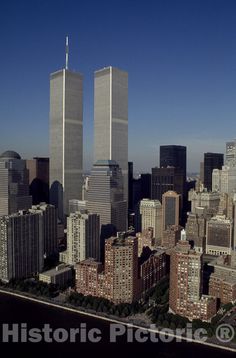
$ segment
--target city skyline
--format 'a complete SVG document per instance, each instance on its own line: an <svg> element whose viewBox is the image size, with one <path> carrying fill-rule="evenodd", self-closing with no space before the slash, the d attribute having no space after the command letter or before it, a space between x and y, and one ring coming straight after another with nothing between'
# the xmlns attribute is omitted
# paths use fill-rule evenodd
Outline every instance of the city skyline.
<svg viewBox="0 0 236 358"><path fill-rule="evenodd" d="M185 1L175 2L170 0L167 5L161 1L137 4L132 1L118 1L115 13L111 12L107 1L98 4L94 1L78 5L73 2L58 1L56 10L52 20L53 2L47 5L38 0L33 5L26 1L19 4L13 1L1 5L1 25L5 29L2 44L8 54L0 59L1 67L5 69L0 88L1 97L2 139L0 147L1 152L12 148L26 158L49 155L49 88L48 84L49 74L57 68L63 68L65 64L65 50L64 39L67 34L70 40L69 69L78 71L84 74L85 91L84 96L84 136L86 143L84 147L84 170L91 169L93 162L93 75L94 71L110 65L127 71L129 75L129 160L134 162L135 171L150 171L151 167L158 166L159 146L165 144L178 144L187 146L188 171L199 171L199 165L204 152L218 152L225 153L225 142L235 137L232 128L234 122L235 104L234 95L236 91L235 70L236 49L234 45L236 33L234 10L236 6L231 0L226 3L220 0L214 1L200 1L196 4ZM121 18L123 26L117 25ZM13 67L13 61L19 65ZM11 132L11 143L9 139L9 132ZM6 75L11 70L11 77ZM44 27L38 27L44 22ZM104 25L101 29L99 23Z"/></svg>
<svg viewBox="0 0 236 358"><path fill-rule="evenodd" d="M0 115L2 119L0 153L0 296L9 316L2 321L2 343L27 348L34 342L37 356L68 353L72 343L82 343L86 354L113 356L107 352L115 336L121 338L123 329L127 328L127 343L144 343L146 348L142 355L159 353L162 343L188 342L196 354L197 344L201 344L201 355L205 344L215 358L217 350L236 352L236 146L235 123L236 65L236 2L219 0L150 0L141 3L134 0L104 0L98 1L53 0L49 1L10 0L0 5L0 26L5 34L2 44L5 53L0 58L0 65L3 71L0 83ZM21 323L15 316L22 304L4 302L5 295L37 304L36 309L26 308ZM55 311L63 308L64 322L59 329L57 318L43 314L43 304ZM175 344L174 348L166 345L166 355L186 356L186 348ZM99 319L110 324L110 332L106 331L104 340L96 325ZM78 320L70 320L68 311L75 313L85 321L78 330L74 327ZM128 348L119 341L119 355ZM74 353L83 352L82 346L74 345ZM100 343L99 347L90 350L90 343ZM70 325L70 331L64 330L65 323ZM147 343L160 343L152 346L149 350Z"/></svg>

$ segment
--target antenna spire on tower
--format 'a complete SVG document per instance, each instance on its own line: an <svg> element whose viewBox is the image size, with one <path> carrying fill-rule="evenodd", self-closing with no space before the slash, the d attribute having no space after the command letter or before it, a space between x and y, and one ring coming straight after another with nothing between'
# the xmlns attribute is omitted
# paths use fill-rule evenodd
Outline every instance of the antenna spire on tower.
<svg viewBox="0 0 236 358"><path fill-rule="evenodd" d="M68 36L66 36L66 59L65 57L66 61L65 67L67 71L68 68L68 62L69 48L69 43Z"/></svg>

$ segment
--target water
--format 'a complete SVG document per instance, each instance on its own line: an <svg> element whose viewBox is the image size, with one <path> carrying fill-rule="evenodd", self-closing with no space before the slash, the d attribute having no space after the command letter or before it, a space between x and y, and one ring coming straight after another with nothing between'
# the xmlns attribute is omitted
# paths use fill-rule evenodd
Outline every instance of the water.
<svg viewBox="0 0 236 358"><path fill-rule="evenodd" d="M140 356L153 358L162 357L170 358L175 357L195 357L211 355L215 358L222 357L233 357L234 353L232 353L196 344L183 342L179 343L175 342L167 343L160 342L156 343L149 341L145 343L127 343L126 335L119 338L116 343L109 343L110 324L108 322L66 311L53 307L47 306L4 294L0 294L0 310L1 340L0 349L12 357L14 355L33 358L38 357L44 358L44 356L59 357L67 357L71 354L75 357L106 357L112 358L115 357L122 357L122 355L133 357ZM2 323L27 323L27 328L43 328L44 324L49 324L52 329L61 328L65 328L68 332L70 328L79 328L83 322L87 324L87 330L96 327L101 331L102 338L99 343L81 343L79 340L75 343L14 343L2 343Z"/></svg>

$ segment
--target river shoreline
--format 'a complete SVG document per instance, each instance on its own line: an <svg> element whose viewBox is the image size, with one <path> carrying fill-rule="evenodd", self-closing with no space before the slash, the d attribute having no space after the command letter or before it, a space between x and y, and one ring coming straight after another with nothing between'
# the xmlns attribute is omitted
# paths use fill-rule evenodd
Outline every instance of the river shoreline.
<svg viewBox="0 0 236 358"><path fill-rule="evenodd" d="M211 348L215 348L231 352L236 352L236 348L224 346L224 345L212 343L208 341L205 342L190 338L176 335L172 333L168 332L163 333L160 329L153 329L147 326L134 324L127 321L116 319L111 317L107 317L99 314L81 310L71 306L67 305L62 305L64 304L54 302L48 299L45 299L33 297L21 292L20 293L13 291L2 289L0 289L0 293L3 294L9 295L40 304L53 307L55 308L85 316L104 321L111 323L122 324L128 327L131 327L137 329L142 329L154 333L161 335L164 335L178 339L181 339L181 341L200 344Z"/></svg>

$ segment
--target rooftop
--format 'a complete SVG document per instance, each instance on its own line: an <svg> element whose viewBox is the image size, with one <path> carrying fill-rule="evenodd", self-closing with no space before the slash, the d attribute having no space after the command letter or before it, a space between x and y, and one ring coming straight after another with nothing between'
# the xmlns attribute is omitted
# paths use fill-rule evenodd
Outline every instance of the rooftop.
<svg viewBox="0 0 236 358"><path fill-rule="evenodd" d="M21 157L18 153L14 151L9 150L7 151L6 151L0 155L0 159L21 159Z"/></svg>
<svg viewBox="0 0 236 358"><path fill-rule="evenodd" d="M68 265L60 264L62 265L59 265L54 268L47 271L42 272L40 275L51 276L52 276L62 273L66 272L71 270L71 267Z"/></svg>
<svg viewBox="0 0 236 358"><path fill-rule="evenodd" d="M117 167L118 163L114 160L98 160L95 164L95 166L105 166L116 165Z"/></svg>

